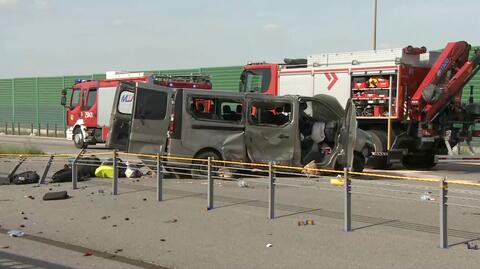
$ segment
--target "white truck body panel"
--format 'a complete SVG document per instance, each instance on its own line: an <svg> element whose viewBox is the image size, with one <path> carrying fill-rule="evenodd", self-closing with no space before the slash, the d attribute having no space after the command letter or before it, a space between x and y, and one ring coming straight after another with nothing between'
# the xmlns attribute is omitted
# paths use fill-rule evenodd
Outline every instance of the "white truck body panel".
<svg viewBox="0 0 480 269"><path fill-rule="evenodd" d="M115 91L116 87L102 87L98 89L97 100L97 123L98 127L104 128L105 127L109 128L111 114L116 90Z"/></svg>
<svg viewBox="0 0 480 269"><path fill-rule="evenodd" d="M370 74L393 73L399 68L400 64L406 64L414 66L421 66L430 67L438 56L438 52L432 52L419 55L415 55L405 54L401 48L391 49L334 53L328 53L308 56L307 61L307 67L303 68L291 68L281 65L279 71L278 90L279 95L294 94L298 95L311 96L318 94L327 94L335 96L342 105L345 105L351 94L351 75Z"/></svg>

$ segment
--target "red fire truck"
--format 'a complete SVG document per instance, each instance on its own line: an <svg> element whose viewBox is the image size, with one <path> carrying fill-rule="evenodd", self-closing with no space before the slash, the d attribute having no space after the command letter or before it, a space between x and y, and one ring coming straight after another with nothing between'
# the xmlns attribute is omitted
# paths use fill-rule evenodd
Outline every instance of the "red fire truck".
<svg viewBox="0 0 480 269"><path fill-rule="evenodd" d="M106 73L106 80L79 80L73 85L71 89L65 89L62 93L62 104L67 106L67 139L72 140L77 148L84 148L90 145L107 142L107 137L113 103L116 90L119 83L129 81L140 81L173 88L188 88L211 89L212 86L208 76L202 75L148 75L144 73L132 73L112 71ZM124 102L133 102L133 96L126 96ZM68 106L66 96L69 90L71 92Z"/></svg>
<svg viewBox="0 0 480 269"><path fill-rule="evenodd" d="M310 96L318 94L334 95L343 105L350 97L355 102L357 112L358 126L371 134L375 147L374 155L369 161L370 166L377 168L385 168L396 162L401 162L406 168L432 168L436 163L434 154L445 154L451 152L451 147L462 141L470 142L473 136L480 136L480 132L475 129L475 124L480 122L480 104L474 102L471 88L469 103L461 104L462 89L465 85L479 69L480 51L475 51L472 58L468 58L471 47L467 42L449 42L442 52L427 51L425 47L417 48L410 46L405 48L320 54L310 56L306 59L285 59L285 64L255 63L246 65L241 76L240 91L249 92L260 92L273 95L301 95Z"/></svg>

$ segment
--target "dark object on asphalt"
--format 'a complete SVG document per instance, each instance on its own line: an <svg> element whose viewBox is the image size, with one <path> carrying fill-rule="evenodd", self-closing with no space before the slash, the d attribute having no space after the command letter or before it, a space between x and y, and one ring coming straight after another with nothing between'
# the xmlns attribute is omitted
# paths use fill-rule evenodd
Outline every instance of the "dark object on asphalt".
<svg viewBox="0 0 480 269"><path fill-rule="evenodd" d="M85 252L83 256L92 256L93 254L94 253L88 251L86 252Z"/></svg>
<svg viewBox="0 0 480 269"><path fill-rule="evenodd" d="M7 178L8 182L8 184L12 184L12 182L14 178L15 173L25 160L26 159L21 157L19 160L19 161L10 173Z"/></svg>
<svg viewBox="0 0 480 269"><path fill-rule="evenodd" d="M113 252L116 253L121 252L124 250L122 249L117 249Z"/></svg>
<svg viewBox="0 0 480 269"><path fill-rule="evenodd" d="M127 216L125 219L125 221L129 221L130 220Z"/></svg>
<svg viewBox="0 0 480 269"><path fill-rule="evenodd" d="M28 217L23 217L24 220L28 220Z"/></svg>
<svg viewBox="0 0 480 269"><path fill-rule="evenodd" d="M147 201L147 198L143 198L143 201Z"/></svg>
<svg viewBox="0 0 480 269"><path fill-rule="evenodd" d="M25 228L25 225L21 224L23 225L21 225L18 227Z"/></svg>
<svg viewBox="0 0 480 269"><path fill-rule="evenodd" d="M165 242L166 240L162 238L163 239L160 239L161 242Z"/></svg>
<svg viewBox="0 0 480 269"><path fill-rule="evenodd" d="M82 157L77 160L77 165L78 181L82 181L86 179L91 177L95 177L95 170L99 167L101 162L99 158L94 155L86 157ZM65 163L64 168L54 173L52 177L52 182L56 183L63 182L72 182L72 167L66 164Z"/></svg>
<svg viewBox="0 0 480 269"><path fill-rule="evenodd" d="M44 195L43 198L44 201L51 200L59 200L68 199L69 197L67 191L61 191L57 192L49 192Z"/></svg>
<svg viewBox="0 0 480 269"><path fill-rule="evenodd" d="M56 172L52 175L52 180L50 181L54 183L65 182L70 182L72 179L72 168L71 168L67 165L65 165L64 168ZM79 177L79 181L81 178L82 177Z"/></svg>
<svg viewBox="0 0 480 269"><path fill-rule="evenodd" d="M172 220L164 221L164 223L175 223L179 221L176 219L170 219Z"/></svg>
<svg viewBox="0 0 480 269"><path fill-rule="evenodd" d="M14 176L10 179L12 183L17 185L30 184L38 183L40 176L35 172L37 171L26 171L21 173L13 175Z"/></svg>
<svg viewBox="0 0 480 269"><path fill-rule="evenodd" d="M478 245L473 243L474 242L466 242L467 249L473 250L477 250L479 249Z"/></svg>
<svg viewBox="0 0 480 269"><path fill-rule="evenodd" d="M35 199L35 197L31 195L27 195L29 196L23 196L26 198L33 200Z"/></svg>

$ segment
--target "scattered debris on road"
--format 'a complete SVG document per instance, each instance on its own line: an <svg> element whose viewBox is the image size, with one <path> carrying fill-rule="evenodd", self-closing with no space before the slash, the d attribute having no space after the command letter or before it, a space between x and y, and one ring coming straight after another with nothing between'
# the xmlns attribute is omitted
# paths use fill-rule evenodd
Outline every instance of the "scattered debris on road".
<svg viewBox="0 0 480 269"><path fill-rule="evenodd" d="M424 194L420 196L420 199L423 201L434 201L435 199L431 196L431 192L425 192Z"/></svg>
<svg viewBox="0 0 480 269"><path fill-rule="evenodd" d="M297 225L300 226L310 225L314 225L315 224L314 221L315 220L309 219L306 220L298 221Z"/></svg>
<svg viewBox="0 0 480 269"><path fill-rule="evenodd" d="M39 182L40 176L35 172L37 171L26 171L21 173L13 175L12 180L11 182L16 185L32 184L37 183Z"/></svg>
<svg viewBox="0 0 480 269"><path fill-rule="evenodd" d="M266 248L270 248L273 247L273 244L269 243L267 245L266 243Z"/></svg>
<svg viewBox="0 0 480 269"><path fill-rule="evenodd" d="M249 187L248 183L244 180L239 180L237 183L238 186L242 188L247 188Z"/></svg>
<svg viewBox="0 0 480 269"><path fill-rule="evenodd" d="M164 223L175 223L179 221L176 219L172 219L170 220L164 221Z"/></svg>
<svg viewBox="0 0 480 269"><path fill-rule="evenodd" d="M472 250L477 250L479 249L478 245L473 243L474 242L465 242L467 249Z"/></svg>
<svg viewBox="0 0 480 269"><path fill-rule="evenodd" d="M92 252L88 251L84 253L83 256L91 256L94 254Z"/></svg>
<svg viewBox="0 0 480 269"><path fill-rule="evenodd" d="M31 195L27 195L29 196L23 196L26 198L33 200L35 199L35 197Z"/></svg>
<svg viewBox="0 0 480 269"><path fill-rule="evenodd" d="M45 193L44 197L43 195L43 199L44 201L53 200L62 200L67 199L70 197L67 192L68 191L60 191L58 192L51 192Z"/></svg>
<svg viewBox="0 0 480 269"><path fill-rule="evenodd" d="M11 237L21 237L25 235L26 234L22 231L16 230L11 230L6 233Z"/></svg>

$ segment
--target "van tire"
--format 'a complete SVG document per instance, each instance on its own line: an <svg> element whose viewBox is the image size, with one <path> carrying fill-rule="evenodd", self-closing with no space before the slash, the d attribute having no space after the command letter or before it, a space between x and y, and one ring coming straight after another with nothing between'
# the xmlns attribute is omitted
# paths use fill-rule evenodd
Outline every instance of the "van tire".
<svg viewBox="0 0 480 269"><path fill-rule="evenodd" d="M191 175L192 179L207 179L207 162L206 160L204 161L192 161L192 166ZM202 151L197 154L194 158L197 159L208 159L209 156L213 160L222 160L222 159L219 155L219 154L211 150L206 150L208 151ZM212 168L212 172L219 169ZM197 171L200 170L202 171Z"/></svg>
<svg viewBox="0 0 480 269"><path fill-rule="evenodd" d="M80 128L81 127L78 127L74 129L73 134L73 142L76 148L80 149L84 149L87 148L87 145L84 140L83 134Z"/></svg>

